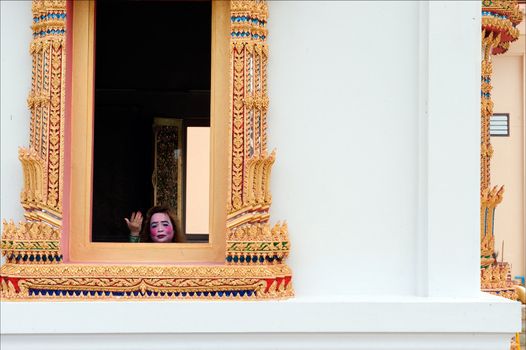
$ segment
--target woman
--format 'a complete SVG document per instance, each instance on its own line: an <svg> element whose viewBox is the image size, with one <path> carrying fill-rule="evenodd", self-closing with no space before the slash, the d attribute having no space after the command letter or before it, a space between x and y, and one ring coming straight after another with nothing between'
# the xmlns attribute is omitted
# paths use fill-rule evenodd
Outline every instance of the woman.
<svg viewBox="0 0 526 350"><path fill-rule="evenodd" d="M125 218L126 223L130 231L129 242L153 242L160 243L181 242L185 241L184 236L175 228L174 223L176 222L170 213L168 207L156 206L148 210L146 217L146 223L143 227L143 217L141 212L132 212L130 219Z"/></svg>

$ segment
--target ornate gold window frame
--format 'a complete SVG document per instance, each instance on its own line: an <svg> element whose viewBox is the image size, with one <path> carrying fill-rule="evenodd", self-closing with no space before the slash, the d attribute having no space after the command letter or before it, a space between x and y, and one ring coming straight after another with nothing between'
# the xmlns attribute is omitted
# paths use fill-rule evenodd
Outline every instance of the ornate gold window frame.
<svg viewBox="0 0 526 350"><path fill-rule="evenodd" d="M25 181L21 196L27 222L17 224L3 221L2 249L7 262L0 269L0 290L2 298L10 299L71 298L280 298L292 296L291 272L285 262L289 252L287 224L269 225L269 210L271 203L269 181L275 153L267 153L267 74L268 48L266 42L268 9L265 1L257 0L237 1L213 1L213 47L211 88L212 146L211 240L209 244L166 245L152 253L146 244L103 244L89 242L91 182L92 104L93 56L88 50L93 47L93 2L68 2L62 0L33 0L33 38L30 51L33 58L32 86L28 102L31 111L30 146L19 150ZM73 29L73 42L67 42L66 31ZM66 62L66 51L74 55ZM156 264L140 264L152 261Z"/></svg>
<svg viewBox="0 0 526 350"><path fill-rule="evenodd" d="M220 1L213 2L212 11L211 122L212 141L211 150L212 173L210 191L210 223L211 231L209 243L145 244L91 242L91 211L93 140L93 123L94 47L95 1L77 1L73 4L72 93L71 147L71 171L70 200L76 204L69 207L69 257L72 262L117 262L124 263L135 262L162 263L189 262L193 263L206 261L220 263L224 261L226 222L227 216L225 202L227 191L227 159L229 106L228 102L229 86L229 56L221 53L228 52L230 24L228 2Z"/></svg>

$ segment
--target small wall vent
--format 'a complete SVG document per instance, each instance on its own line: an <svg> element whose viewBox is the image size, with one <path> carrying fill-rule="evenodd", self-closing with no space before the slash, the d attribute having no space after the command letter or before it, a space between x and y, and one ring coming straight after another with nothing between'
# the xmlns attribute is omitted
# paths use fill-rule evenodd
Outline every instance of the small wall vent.
<svg viewBox="0 0 526 350"><path fill-rule="evenodd" d="M494 113L490 118L490 136L497 136L501 137L510 136L509 127L509 113Z"/></svg>

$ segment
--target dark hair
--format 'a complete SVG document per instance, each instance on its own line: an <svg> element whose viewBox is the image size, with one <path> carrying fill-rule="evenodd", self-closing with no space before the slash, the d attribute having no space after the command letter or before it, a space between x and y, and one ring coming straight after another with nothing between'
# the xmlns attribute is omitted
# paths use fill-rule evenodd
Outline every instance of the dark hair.
<svg viewBox="0 0 526 350"><path fill-rule="evenodd" d="M152 242L150 235L150 229L151 217L155 214L159 213L163 213L167 214L171 222L174 232L174 236L172 242L184 242L184 238L176 227L176 221L169 208L164 206L154 206L148 210L142 229L140 233L140 242Z"/></svg>

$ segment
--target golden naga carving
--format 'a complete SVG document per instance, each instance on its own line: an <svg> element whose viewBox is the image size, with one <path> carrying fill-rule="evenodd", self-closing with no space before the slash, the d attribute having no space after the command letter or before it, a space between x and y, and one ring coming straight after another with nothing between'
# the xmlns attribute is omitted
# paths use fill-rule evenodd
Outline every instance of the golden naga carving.
<svg viewBox="0 0 526 350"><path fill-rule="evenodd" d="M490 119L493 113L493 102L491 98L492 87L491 82L492 70L492 55L503 54L509 47L510 43L518 39L519 32L516 27L522 20L524 15L520 10L516 0L482 0L482 43L483 59L481 63L481 163L480 195L481 199L480 205L481 269L481 290L515 300L518 298L515 284L511 279L510 267L508 263L496 261L494 233L494 224L495 210L499 203L503 200L504 186L495 186L491 184L491 160L493 153L493 148L491 144L489 127Z"/></svg>
<svg viewBox="0 0 526 350"><path fill-rule="evenodd" d="M286 298L293 296L292 273L284 261L290 252L287 223L278 223L271 227L269 221L271 168L275 160L275 152L267 153L267 112L269 103L267 89L268 48L266 43L268 10L265 0L230 1L231 37L230 45L231 81L231 109L229 171L227 234L224 265L175 266L171 265L115 265L73 264L65 262L61 248L62 224L64 185L64 136L66 83L66 18L68 14L65 0L34 0L32 5L33 17L33 39L29 50L32 57L32 73L31 90L27 101L31 114L29 148L20 148L19 155L24 175L24 184L21 194L21 201L27 221L19 224L4 221L1 245L6 262L0 269L0 296L4 299L76 299L131 298L135 299L228 298L241 299Z"/></svg>
<svg viewBox="0 0 526 350"><path fill-rule="evenodd" d="M496 186L491 189L486 187L482 192L481 197L481 211L480 215L481 219L481 265L484 267L491 265L494 261L493 255L494 251L494 222L495 210L498 204L500 204L503 199L504 190L504 186L498 187Z"/></svg>

